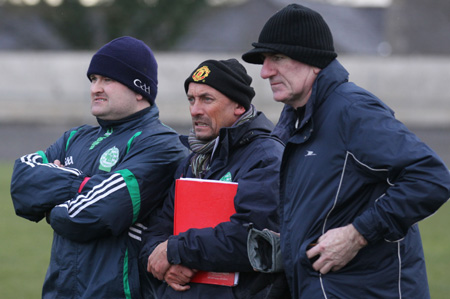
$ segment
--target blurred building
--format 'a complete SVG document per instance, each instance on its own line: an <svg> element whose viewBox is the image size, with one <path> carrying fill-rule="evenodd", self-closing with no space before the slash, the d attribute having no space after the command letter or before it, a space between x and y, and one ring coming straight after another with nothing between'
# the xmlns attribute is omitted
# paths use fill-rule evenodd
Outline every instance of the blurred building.
<svg viewBox="0 0 450 299"><path fill-rule="evenodd" d="M208 8L198 14L193 19L190 30L176 45L175 50L206 51L244 51L250 47L249 41L257 41L258 35L263 25L274 12L293 2L304 5L320 12L329 25L334 37L335 46L338 53L349 54L374 54L384 56L392 54L450 54L450 1L446 0L314 0L303 1L281 0L250 0L240 4Z"/></svg>
<svg viewBox="0 0 450 299"><path fill-rule="evenodd" d="M257 40L259 32L266 21L273 13L290 3L295 2L307 6L320 12L330 26L335 39L336 50L341 54L371 54L385 56L392 54L450 54L450 1L446 0L309 0L302 1L284 0L204 0L206 4L191 14L186 15L190 20L185 32L173 45L170 50L176 51L205 52L241 52L249 49L250 43ZM0 1L0 50L34 49L49 50L71 49L54 28L35 11L29 9L25 10L11 5L3 5L7 0ZM100 10L93 10L89 17L97 19L97 23L101 22ZM8 0L23 5L33 0ZM158 0L146 1L158 4ZM85 24L80 21L80 26L89 26ZM130 0L130 6L137 2ZM174 6L180 3L173 1ZM152 46L152 41L146 41Z"/></svg>

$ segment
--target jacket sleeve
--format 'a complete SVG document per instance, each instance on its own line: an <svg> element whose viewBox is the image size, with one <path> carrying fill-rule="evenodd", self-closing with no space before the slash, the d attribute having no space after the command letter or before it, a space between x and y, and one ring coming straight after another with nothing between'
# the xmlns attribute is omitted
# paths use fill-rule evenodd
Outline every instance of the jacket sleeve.
<svg viewBox="0 0 450 299"><path fill-rule="evenodd" d="M82 172L76 169L67 167L59 167L52 163L56 159L63 159L62 149L66 135L56 141L45 153L42 151L24 156L16 160L12 175L10 192L15 210L17 215L33 221L37 222L44 218L46 212L50 211L53 207L70 199L76 194L77 190L85 176Z"/></svg>
<svg viewBox="0 0 450 299"><path fill-rule="evenodd" d="M279 187L279 171L282 152L282 144L274 141L270 149L266 148L254 149L251 153L252 157L258 157L258 159L247 159L243 157L242 164L247 164L239 170L240 174L237 180L238 184L238 189L234 200L236 212L228 222L221 223L214 228L192 229L178 235L169 237L168 246L168 259L171 264L182 264L193 269L209 271L229 272L240 271L252 271L247 252L247 240L248 228L250 224L259 229L267 228L278 231L278 218L277 209L279 201L278 191Z"/></svg>
<svg viewBox="0 0 450 299"><path fill-rule="evenodd" d="M174 179L171 187L170 187L167 198L165 199L161 208L157 212L157 216L150 218L147 227L143 233L143 245L140 254L140 261L146 270L148 258L156 247L156 246L165 241L173 234L174 201L175 185L175 181ZM181 177L180 175L176 175L175 178Z"/></svg>
<svg viewBox="0 0 450 299"><path fill-rule="evenodd" d="M170 184L173 173L179 162L184 156L184 151L175 134L170 134L168 138L150 136L140 139L136 138L129 151L113 172L93 175L73 198L54 207L50 214L49 221L54 231L62 236L75 241L84 242L97 238L111 235L118 236L126 230L137 221L143 220L159 206L165 195Z"/></svg>
<svg viewBox="0 0 450 299"><path fill-rule="evenodd" d="M345 116L348 122L347 130L350 150L361 163L372 170L384 170L379 173L385 173L385 179L388 187L384 195L353 221L353 225L370 243L382 239L393 241L402 239L412 225L436 212L439 207L446 202L450 195L450 175L449 171L440 158L401 123L395 119L387 108L376 102L359 101L350 108Z"/></svg>

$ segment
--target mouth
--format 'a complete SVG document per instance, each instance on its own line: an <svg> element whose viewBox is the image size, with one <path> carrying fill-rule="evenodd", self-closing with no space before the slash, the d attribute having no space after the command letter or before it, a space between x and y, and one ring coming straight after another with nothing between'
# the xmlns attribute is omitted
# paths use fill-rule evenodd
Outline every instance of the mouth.
<svg viewBox="0 0 450 299"><path fill-rule="evenodd" d="M209 126L205 123L203 122L195 122L195 124L194 122L195 126L205 127Z"/></svg>
<svg viewBox="0 0 450 299"><path fill-rule="evenodd" d="M279 85L282 83L280 82L279 82L274 81L270 82L270 84L272 87L275 86Z"/></svg>
<svg viewBox="0 0 450 299"><path fill-rule="evenodd" d="M208 122L205 121L200 119L196 119L196 121L194 118L193 122L194 128L206 128L210 126Z"/></svg>
<svg viewBox="0 0 450 299"><path fill-rule="evenodd" d="M97 97L99 98L94 98L93 101L95 103L104 102L108 101L104 98L103 98Z"/></svg>

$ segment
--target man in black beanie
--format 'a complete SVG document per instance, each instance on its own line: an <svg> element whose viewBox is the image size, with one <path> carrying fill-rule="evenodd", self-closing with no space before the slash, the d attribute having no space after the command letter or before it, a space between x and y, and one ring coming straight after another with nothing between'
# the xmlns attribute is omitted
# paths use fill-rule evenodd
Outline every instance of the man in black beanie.
<svg viewBox="0 0 450 299"><path fill-rule="evenodd" d="M51 257L42 292L42 298L146 298L141 292L138 257L141 245L141 235L146 223L165 197L177 166L187 153L180 141L176 132L161 123L155 100L157 92L157 64L151 49L143 42L131 37L120 37L106 44L92 57L87 73L91 86L91 112L97 119L99 126L84 125L71 129L46 150L24 156L15 162L11 185L11 194L17 215L36 222L45 218L54 231Z"/></svg>
<svg viewBox="0 0 450 299"><path fill-rule="evenodd" d="M146 265L148 271L162 283L155 280L154 284L158 298L284 298L285 292L289 293L285 280L284 273L268 274L254 272L247 256L247 232L250 225L260 229L266 227L278 232L278 190L279 170L283 145L278 139L270 135L274 125L261 113L251 103L255 93L251 85L252 79L241 64L235 58L226 60L208 60L203 62L189 75L184 84L192 120L192 129L190 135L184 139L192 153L177 170L175 178L194 178L238 183L238 189L234 199L235 212L228 221L222 222L213 228L196 228L174 235L174 208L175 186L172 187L169 197L165 202L158 218L154 219L144 234L145 245L141 253L142 263ZM197 270L220 272L239 272L237 286L227 286L190 282Z"/></svg>
<svg viewBox="0 0 450 299"><path fill-rule="evenodd" d="M450 197L450 175L448 169L437 155L395 118L392 110L372 94L348 81L348 73L337 60L330 29L319 13L301 5L291 4L274 14L263 27L258 42L251 44L255 48L242 55L243 60L255 64L262 64L261 77L269 80L274 100L286 104L274 131L286 144L280 175L281 250L292 297L297 298L429 298L429 293L423 251L417 222L433 214Z"/></svg>

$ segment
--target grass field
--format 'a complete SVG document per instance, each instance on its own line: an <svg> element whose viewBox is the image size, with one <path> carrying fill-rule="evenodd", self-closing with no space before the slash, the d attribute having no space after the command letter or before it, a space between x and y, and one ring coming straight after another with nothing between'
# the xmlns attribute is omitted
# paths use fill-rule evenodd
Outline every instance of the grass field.
<svg viewBox="0 0 450 299"><path fill-rule="evenodd" d="M21 298L32 299L41 297L41 289L49 259L52 236L52 229L43 221L37 224L18 217L15 215L9 192L13 162L0 162L0 263L1 267L0 276L0 297L4 299ZM433 216L423 221L420 225L424 246L431 294L431 298L436 299L449 298L450 290L450 276L447 272L450 268L450 204L446 204Z"/></svg>

